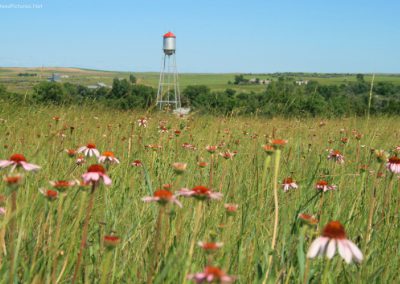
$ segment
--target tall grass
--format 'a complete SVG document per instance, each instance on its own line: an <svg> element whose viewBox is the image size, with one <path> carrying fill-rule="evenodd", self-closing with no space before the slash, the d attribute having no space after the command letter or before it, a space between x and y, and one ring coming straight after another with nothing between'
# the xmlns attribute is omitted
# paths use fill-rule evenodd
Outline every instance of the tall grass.
<svg viewBox="0 0 400 284"><path fill-rule="evenodd" d="M65 197L50 202L39 193L38 188L50 188L49 180L79 179L89 165L97 162L92 157L84 166L76 166L74 158L69 158L63 149L76 148L93 141L101 151L113 151L122 164L109 166L108 174L113 182L111 187L100 186L96 193L88 231L86 247L83 251L78 282L141 283L151 282L156 283L180 283L186 279L185 272L193 273L203 270L210 258L197 246L192 249L192 242L218 240L225 244L213 257L214 265L237 277L237 283L262 283L269 267L267 283L356 283L399 283L399 231L400 184L398 176L390 174L376 159L371 149L392 149L399 144L400 130L400 118L370 118L368 129L366 119L356 118L328 120L324 126L316 119L299 120L196 116L182 119L171 115L158 113L150 114L148 128L138 128L136 120L145 113L108 111L104 109L43 107L35 108L4 105L0 112L0 159L8 159L12 153L23 153L29 162L43 166L36 174L26 174L23 183L18 190L16 211L10 216L10 205L5 216L0 217L0 237L4 236L0 257L0 278L11 283L53 283L69 283L72 279L78 257L86 208L90 197L90 191L71 187ZM360 247L366 259L359 265L353 264L347 265L338 255L329 261L324 258L306 260L306 252L311 242L329 220L338 220L345 226L348 237ZM144 203L141 199L169 182L175 189L205 184L224 194L223 201L204 202L199 210L198 200L180 198L184 208L168 205L163 213L161 234L156 232L159 207L157 203ZM205 145L221 145L220 150L238 151L232 160L226 160L216 154L212 162L213 175L210 186L210 168L200 170L196 163L201 159L210 163L211 156L205 149ZM261 147L274 137L288 140L288 144L282 149L280 163L265 162L266 155ZM300 188L286 193L279 187L274 200L274 168L279 165L278 182L291 175L297 182ZM338 190L316 196L315 182L320 179L325 179L338 186ZM319 224L315 226L303 226L297 217L299 213L319 214ZM327 149L339 149L345 155L345 162L342 166L327 160ZM104 246L103 237L112 234L119 236L122 240L111 252ZM186 162L189 168L178 179L171 166L172 162ZM240 206L235 216L227 216L223 203L235 203ZM10 245L14 245L14 279L8 279L11 266ZM9 229L14 217L16 226L14 242L10 242ZM158 133L159 121L165 121L170 133ZM9 204L12 198L3 183L0 189ZM149 144L160 144L162 149L155 151L144 148ZM353 137L352 129L364 134L360 141ZM195 151L180 146L186 142L195 145ZM141 159L143 167L132 167L131 162ZM173 133L174 129L182 129L182 134L176 137ZM360 170L360 165L369 165L366 173ZM157 249L156 264L154 248L157 241L161 244ZM348 143L340 142L343 137L349 137ZM279 201L279 216L274 212ZM57 124L52 116L61 116ZM56 236L58 223L60 231L58 241ZM159 240L154 240L154 234L160 234Z"/></svg>

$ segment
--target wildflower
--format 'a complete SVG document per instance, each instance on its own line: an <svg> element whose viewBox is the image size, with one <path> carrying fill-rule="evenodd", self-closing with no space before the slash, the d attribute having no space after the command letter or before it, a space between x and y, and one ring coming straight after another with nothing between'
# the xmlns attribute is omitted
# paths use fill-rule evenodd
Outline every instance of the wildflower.
<svg viewBox="0 0 400 284"><path fill-rule="evenodd" d="M196 147L193 145L189 143L186 142L182 144L182 148L190 150L196 150Z"/></svg>
<svg viewBox="0 0 400 284"><path fill-rule="evenodd" d="M347 144L349 140L350 139L346 137L342 137L344 138L341 138L341 142L344 144Z"/></svg>
<svg viewBox="0 0 400 284"><path fill-rule="evenodd" d="M113 152L109 151L105 151L98 159L99 163L109 163L113 164L114 163L119 164L120 162L115 156Z"/></svg>
<svg viewBox="0 0 400 284"><path fill-rule="evenodd" d="M206 266L203 272L188 275L188 279L198 283L208 282L209 283L213 282L218 283L231 283L235 281L235 277L227 275L224 271L217 267L211 266Z"/></svg>
<svg viewBox="0 0 400 284"><path fill-rule="evenodd" d="M138 126L141 127L146 128L148 123L147 119L145 117L141 117L141 118L137 120Z"/></svg>
<svg viewBox="0 0 400 284"><path fill-rule="evenodd" d="M181 135L181 131L179 130L175 130L174 133L176 137L180 136Z"/></svg>
<svg viewBox="0 0 400 284"><path fill-rule="evenodd" d="M79 148L77 152L79 153L83 153L84 155L89 157L96 156L97 158L101 155L100 154L97 148L96 149L96 145L92 143L89 143L85 146L83 146Z"/></svg>
<svg viewBox="0 0 400 284"><path fill-rule="evenodd" d="M177 163L173 163L172 166L175 172L175 173L179 175L184 173L185 172L187 167L187 163L175 162Z"/></svg>
<svg viewBox="0 0 400 284"><path fill-rule="evenodd" d="M313 215L308 214L304 213L300 213L298 216L299 219L305 223L312 225L314 225L318 224L318 219Z"/></svg>
<svg viewBox="0 0 400 284"><path fill-rule="evenodd" d="M134 160L131 164L132 166L137 167L142 167L143 165L141 161L139 160Z"/></svg>
<svg viewBox="0 0 400 284"><path fill-rule="evenodd" d="M89 166L87 172L82 175L82 178L85 183L93 182L91 183L97 183L101 180L103 181L105 185L109 185L112 183L111 179L107 176L105 172L106 172L103 166L98 164L94 164L94 165Z"/></svg>
<svg viewBox="0 0 400 284"><path fill-rule="evenodd" d="M290 190L291 189L297 189L298 187L298 186L294 180L290 177L286 178L285 178L282 183L283 188L284 192L286 192Z"/></svg>
<svg viewBox="0 0 400 284"><path fill-rule="evenodd" d="M334 190L338 187L334 185L329 185L327 181L323 180L321 180L316 183L316 189L324 192L331 190Z"/></svg>
<svg viewBox="0 0 400 284"><path fill-rule="evenodd" d="M166 189L159 189L154 192L153 196L148 196L141 199L145 202L157 202L162 205L166 205L168 203L174 203L180 207L182 207L182 205L177 199L175 195L170 191Z"/></svg>
<svg viewBox="0 0 400 284"><path fill-rule="evenodd" d="M221 242L204 242L200 241L199 240L198 245L207 252L215 251L222 247L223 245L223 243Z"/></svg>
<svg viewBox="0 0 400 284"><path fill-rule="evenodd" d="M390 157L386 166L389 171L396 174L400 174L400 158L396 156L391 156L393 157Z"/></svg>
<svg viewBox="0 0 400 284"><path fill-rule="evenodd" d="M0 215L3 216L6 214L6 209L4 207L0 207Z"/></svg>
<svg viewBox="0 0 400 284"><path fill-rule="evenodd" d="M196 164L201 168L204 168L208 166L208 163L204 161L200 161Z"/></svg>
<svg viewBox="0 0 400 284"><path fill-rule="evenodd" d="M46 189L41 188L40 190L39 188L39 192L45 197L49 200L52 201L58 198L59 193L57 192L59 191Z"/></svg>
<svg viewBox="0 0 400 284"><path fill-rule="evenodd" d="M104 244L107 248L112 249L116 247L120 242L121 241L119 237L114 235L107 235L103 237Z"/></svg>
<svg viewBox="0 0 400 284"><path fill-rule="evenodd" d="M9 188L15 189L21 184L23 177L22 175L16 174L18 175L11 176L7 176L3 177L3 179Z"/></svg>
<svg viewBox="0 0 400 284"><path fill-rule="evenodd" d="M172 184L163 184L162 186L162 190L163 189L169 190L172 189Z"/></svg>
<svg viewBox="0 0 400 284"><path fill-rule="evenodd" d="M168 130L165 126L161 125L159 127L159 133L168 133Z"/></svg>
<svg viewBox="0 0 400 284"><path fill-rule="evenodd" d="M187 197L194 197L197 199L202 200L206 200L213 199L217 200L221 199L223 195L220 193L211 191L211 190L204 186L196 186L190 190L186 188L181 189L178 194L179 195Z"/></svg>
<svg viewBox="0 0 400 284"><path fill-rule="evenodd" d="M50 181L50 184L56 189L61 192L63 192L67 189L76 185L76 181L56 180L58 181Z"/></svg>
<svg viewBox="0 0 400 284"><path fill-rule="evenodd" d="M280 139L275 139L271 141L272 146L276 149L280 149L284 147L288 142L288 140Z"/></svg>
<svg viewBox="0 0 400 284"><path fill-rule="evenodd" d="M232 216L236 214L239 206L236 204L224 204L224 207L226 211L227 215Z"/></svg>
<svg viewBox="0 0 400 284"><path fill-rule="evenodd" d="M86 161L84 156L83 155L79 155L76 160L75 162L77 166L84 164Z"/></svg>
<svg viewBox="0 0 400 284"><path fill-rule="evenodd" d="M207 144L206 149L209 153L215 153L218 147L219 146L212 146L208 145Z"/></svg>
<svg viewBox="0 0 400 284"><path fill-rule="evenodd" d="M66 152L69 157L71 157L71 158L76 156L77 152L76 150L72 149L65 149L64 151Z"/></svg>
<svg viewBox="0 0 400 284"><path fill-rule="evenodd" d="M52 119L57 122L60 121L60 117L58 116L53 116Z"/></svg>
<svg viewBox="0 0 400 284"><path fill-rule="evenodd" d="M322 232L322 236L314 240L311 245L308 251L307 256L309 258L313 258L319 255L325 254L330 259L334 256L337 248L340 255L347 263L351 263L353 260L360 263L363 259L363 255L359 248L351 241L347 239L345 231L343 226L340 222L336 221L330 221L324 228Z"/></svg>
<svg viewBox="0 0 400 284"><path fill-rule="evenodd" d="M327 158L329 159L327 160L332 160L336 162L336 163L343 164L344 162L344 156L342 155L340 151L331 149L329 154Z"/></svg>
<svg viewBox="0 0 400 284"><path fill-rule="evenodd" d="M222 153L219 153L221 157L225 158L226 159L230 159L232 160L233 158L236 154L237 153L231 152L228 150Z"/></svg>
<svg viewBox="0 0 400 284"><path fill-rule="evenodd" d="M275 149L273 146L269 145L264 145L263 147L263 151L264 150L266 154L271 155L274 153Z"/></svg>
<svg viewBox="0 0 400 284"><path fill-rule="evenodd" d="M0 168L5 168L9 166L11 166L11 171L12 171L16 168L22 167L24 170L29 171L34 171L40 169L40 166L33 164L28 163L25 157L21 154L14 154L8 159L10 160L0 160Z"/></svg>

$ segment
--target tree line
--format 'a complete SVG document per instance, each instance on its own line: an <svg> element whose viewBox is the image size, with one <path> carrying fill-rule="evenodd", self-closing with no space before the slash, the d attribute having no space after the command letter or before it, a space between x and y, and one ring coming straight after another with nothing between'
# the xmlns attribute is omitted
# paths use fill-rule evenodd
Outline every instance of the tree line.
<svg viewBox="0 0 400 284"><path fill-rule="evenodd" d="M299 86L289 79L282 76L273 81L261 92L239 92L229 88L223 91L213 91L205 85L197 85L187 86L182 92L182 105L200 112L218 114L228 114L233 113L246 115L283 116L313 116L336 117L356 115L361 116L367 113L371 83L365 82L363 76L357 76L357 81L333 85L322 85L315 81L309 81L307 85ZM65 105L73 104L96 103L119 109L147 109L154 106L157 90L151 87L139 84L131 79L114 79L111 88L101 87L94 89L90 89L84 86L69 83L41 82L34 86L32 93L29 97L11 93L4 87L0 85L0 98L4 100L12 100L16 101L24 99L30 103ZM400 87L390 82L377 82L373 87L370 114L383 114L396 115L400 114Z"/></svg>

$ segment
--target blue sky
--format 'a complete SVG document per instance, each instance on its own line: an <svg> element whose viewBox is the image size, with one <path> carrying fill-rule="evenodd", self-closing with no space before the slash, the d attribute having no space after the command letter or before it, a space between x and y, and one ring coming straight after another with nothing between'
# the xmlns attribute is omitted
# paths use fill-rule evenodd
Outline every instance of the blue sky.
<svg viewBox="0 0 400 284"><path fill-rule="evenodd" d="M136 71L159 71L162 52L162 35L171 29L177 36L177 64L180 72L251 72L255 73L284 72L357 72L400 73L400 1L396 0L291 0L204 0L200 1L182 0L116 0L112 1L76 0L0 0L0 66L69 66L111 70ZM17 4L31 5L36 4L38 8L17 8Z"/></svg>

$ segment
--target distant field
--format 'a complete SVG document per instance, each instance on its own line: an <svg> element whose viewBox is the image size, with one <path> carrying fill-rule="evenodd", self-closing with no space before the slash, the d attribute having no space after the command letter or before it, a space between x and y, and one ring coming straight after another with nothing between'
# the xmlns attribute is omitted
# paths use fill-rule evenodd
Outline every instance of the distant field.
<svg viewBox="0 0 400 284"><path fill-rule="evenodd" d="M114 78L128 78L130 74L134 74L137 78L139 83L151 86L156 88L158 83L159 75L157 72L121 72L94 70L74 68L18 68L6 67L0 69L0 84L6 85L9 90L20 93L24 93L31 90L36 83L47 80L48 77L55 73L68 76L68 78L62 78L62 82L69 82L86 86L100 82L111 85ZM229 81L233 82L236 74L232 73L216 74L184 73L179 76L180 89L184 89L187 85L206 85L213 90L223 90L230 88L240 91L244 91L248 92L253 91L261 91L266 87L263 85L236 85L228 84ZM285 76L293 78L293 80L315 80L322 84L339 84L357 80L355 74L336 74L298 73L286 73ZM375 82L392 82L393 84L400 85L400 74L378 74L375 78ZM281 74L247 74L243 77L247 79L255 78L276 80ZM36 73L37 77L21 77L17 75L20 73ZM370 81L372 77L371 75L365 75L365 80Z"/></svg>

